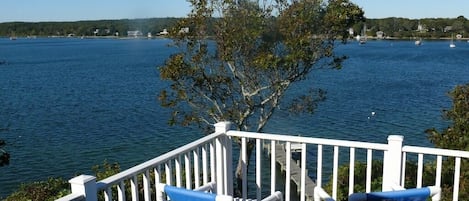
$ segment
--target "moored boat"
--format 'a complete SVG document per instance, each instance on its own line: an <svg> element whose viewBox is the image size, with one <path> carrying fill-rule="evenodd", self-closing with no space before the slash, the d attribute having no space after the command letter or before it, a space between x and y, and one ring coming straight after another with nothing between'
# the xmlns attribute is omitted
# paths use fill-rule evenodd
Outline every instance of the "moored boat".
<svg viewBox="0 0 469 201"><path fill-rule="evenodd" d="M454 36L452 34L451 41L449 47L451 48L455 48L456 46L454 43L454 38L453 40Z"/></svg>

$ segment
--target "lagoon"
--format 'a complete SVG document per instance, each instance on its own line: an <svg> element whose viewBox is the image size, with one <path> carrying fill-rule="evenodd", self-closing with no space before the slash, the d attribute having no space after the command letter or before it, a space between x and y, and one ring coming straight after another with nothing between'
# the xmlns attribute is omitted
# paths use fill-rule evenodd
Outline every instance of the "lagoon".
<svg viewBox="0 0 469 201"><path fill-rule="evenodd" d="M8 196L21 182L41 180L59 176L68 179L77 174L92 174L91 167L104 161L117 162L125 169L200 137L200 131L194 128L171 127L167 125L168 110L160 107L156 98L158 91L167 86L159 77L157 69L171 53L172 49L168 47L169 40L130 40L98 39L88 40L61 38L56 39L39 38L14 40L0 39L0 61L5 61L0 67L0 138L8 142L6 149L11 153L11 165L0 168L0 197ZM441 129L449 124L441 118L441 110L451 106L451 101L446 94L457 85L467 83L469 79L469 43L459 40L455 49L450 49L448 41L426 41L420 46L415 46L413 41L395 41L381 40L359 45L355 42L338 46L337 51L349 57L341 70L314 71L310 81L296 85L296 89L306 85L319 86L327 91L327 100L322 102L314 115L294 116L280 113L267 125L266 132L330 138L385 142L388 134L404 135L406 144L431 146L423 130L434 127Z"/></svg>

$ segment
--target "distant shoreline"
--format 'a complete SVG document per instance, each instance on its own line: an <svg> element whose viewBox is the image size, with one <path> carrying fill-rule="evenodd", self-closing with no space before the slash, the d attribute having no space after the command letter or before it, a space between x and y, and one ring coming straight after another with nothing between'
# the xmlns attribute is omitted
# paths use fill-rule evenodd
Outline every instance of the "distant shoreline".
<svg viewBox="0 0 469 201"><path fill-rule="evenodd" d="M96 37L103 38L124 38L129 35L132 36L136 35L146 39L145 35L156 36L177 26L178 21L185 18L148 18L146 19L99 20L67 22L6 22L0 23L0 36L9 37L25 37L30 36L45 37L49 36L58 37L66 37L70 35L73 37L81 37L92 38ZM367 19L363 22L355 24L347 30L353 35L357 35L361 33L369 35L368 39L373 39L380 31L382 36L390 36L389 40L410 40L420 38L420 36L425 40L449 40L453 34L455 37L458 35L465 37L460 40L468 40L469 26L469 20L462 16L455 18L434 18L412 19L393 17L378 19Z"/></svg>
<svg viewBox="0 0 469 201"><path fill-rule="evenodd" d="M15 37L14 40L26 40L43 39L47 38L48 39L81 39L85 40L85 39L89 40L96 39L106 39L127 40L148 40L167 39L171 39L171 38L163 36L141 37L129 37L107 36L74 36L70 37L66 36L27 36L25 37ZM411 38L404 38L392 37L380 38L372 36L367 36L368 40L378 41L382 40L384 41L388 40L391 41L414 41L420 39L426 41L445 41L452 39L448 37L438 38L419 38L415 37ZM469 37L464 37L458 39L454 38L453 41L469 42ZM0 39L11 39L11 37L5 36L0 36ZM347 41L355 41L355 38L351 38Z"/></svg>
<svg viewBox="0 0 469 201"><path fill-rule="evenodd" d="M127 37L107 36L71 36L73 37L65 36L27 36L25 37L15 37L14 40L25 40L44 39L93 39L107 39L126 40L142 40L161 39L168 39L170 38L161 36L143 37ZM11 37L5 36L0 36L0 38L7 39L11 39Z"/></svg>

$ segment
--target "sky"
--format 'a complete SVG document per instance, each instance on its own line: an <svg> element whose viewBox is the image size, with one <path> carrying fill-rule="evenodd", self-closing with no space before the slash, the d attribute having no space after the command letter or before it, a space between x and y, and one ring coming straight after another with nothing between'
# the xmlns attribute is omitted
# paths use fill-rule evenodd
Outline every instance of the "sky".
<svg viewBox="0 0 469 201"><path fill-rule="evenodd" d="M101 20L102 19L128 19L162 17L185 17L190 11L190 4L185 0L1 0L0 9L0 22L24 21L29 22L58 21ZM455 18L462 15L469 19L469 0L351 0L364 10L367 18L403 17L412 19L429 18Z"/></svg>

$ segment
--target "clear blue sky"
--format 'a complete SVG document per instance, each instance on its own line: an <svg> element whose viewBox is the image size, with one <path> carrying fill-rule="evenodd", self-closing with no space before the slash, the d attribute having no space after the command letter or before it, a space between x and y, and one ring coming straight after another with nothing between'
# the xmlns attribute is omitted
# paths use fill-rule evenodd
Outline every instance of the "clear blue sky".
<svg viewBox="0 0 469 201"><path fill-rule="evenodd" d="M365 12L365 17L370 18L402 17L414 19L427 18L455 18L462 15L467 18L469 18L469 0L350 0L361 7Z"/></svg>
<svg viewBox="0 0 469 201"><path fill-rule="evenodd" d="M158 17L182 17L187 15L190 11L190 7L186 0L0 0L0 22L21 21L33 22L46 21L68 21L87 20L110 19L128 19ZM351 0L364 9L366 18L402 17L414 19L436 17L453 18L462 15L469 19L469 0Z"/></svg>

